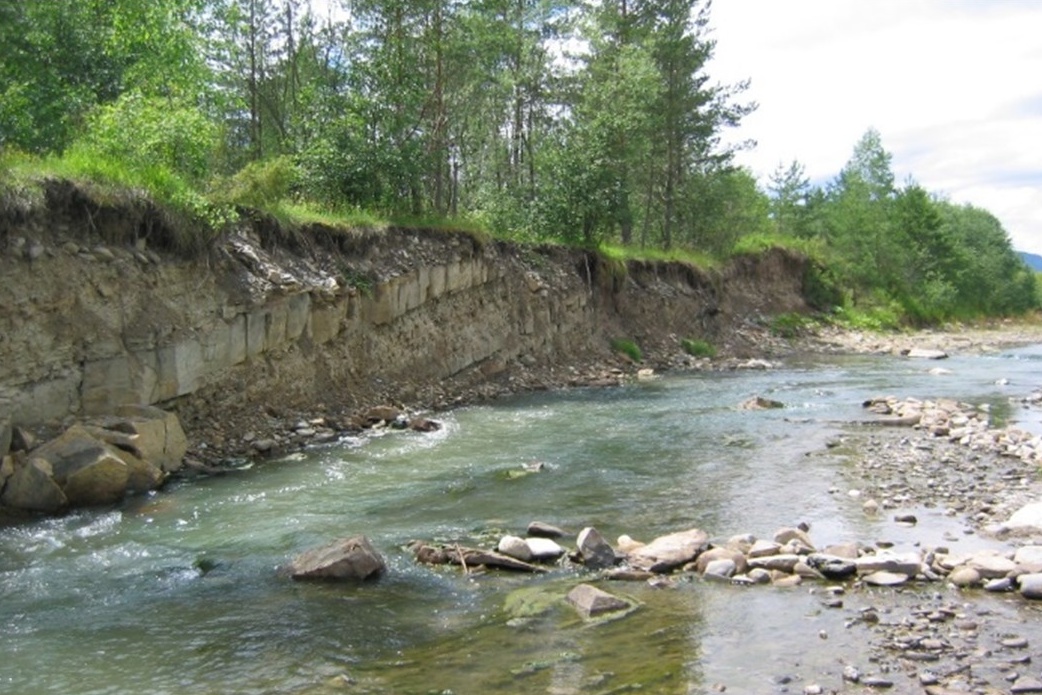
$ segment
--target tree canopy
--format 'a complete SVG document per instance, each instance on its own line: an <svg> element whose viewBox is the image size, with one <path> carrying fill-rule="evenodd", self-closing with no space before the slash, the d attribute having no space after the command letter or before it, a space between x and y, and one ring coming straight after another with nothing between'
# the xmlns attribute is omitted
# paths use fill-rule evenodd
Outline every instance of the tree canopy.
<svg viewBox="0 0 1042 695"><path fill-rule="evenodd" d="M1017 312L1034 306L1034 279L1018 262L998 221L983 210L950 204L912 183L898 187L879 132L869 129L833 181L812 186L799 162L778 167L764 192L752 174L734 164L736 149L725 135L757 106L742 98L748 83L720 84L710 74L714 51L709 0L331 0L320 8L307 0L0 0L0 150L76 159L95 172L119 167L176 192L169 197L197 212L212 209L212 201L246 195L251 204L270 205L285 197L334 209L477 221L495 233L522 239L689 250L724 257L756 237L813 250L830 268L843 303L894 306L905 316L924 321L965 314ZM203 215L210 223L227 217Z"/></svg>

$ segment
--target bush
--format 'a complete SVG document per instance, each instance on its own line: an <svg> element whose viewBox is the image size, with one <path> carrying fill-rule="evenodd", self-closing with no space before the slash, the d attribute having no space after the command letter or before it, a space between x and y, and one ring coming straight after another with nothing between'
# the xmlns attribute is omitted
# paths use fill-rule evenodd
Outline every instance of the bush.
<svg viewBox="0 0 1042 695"><path fill-rule="evenodd" d="M633 362L640 362L642 359L642 353L638 345L631 340L625 339L616 339L612 341L611 346L614 351L624 354L630 358Z"/></svg>
<svg viewBox="0 0 1042 695"><path fill-rule="evenodd" d="M123 95L114 103L101 107L95 111L83 136L76 143L76 147L124 164L134 170L165 169L191 182L200 182L209 176L212 161L219 143L219 128L197 108L171 100L145 96L132 92Z"/></svg>
<svg viewBox="0 0 1042 695"><path fill-rule="evenodd" d="M269 209L290 196L291 190L300 178L300 172L289 157L281 156L268 160L251 162L231 177L218 185L216 197L225 202L245 207L260 209Z"/></svg>
<svg viewBox="0 0 1042 695"><path fill-rule="evenodd" d="M696 357L707 357L711 358L716 356L717 352L716 348L706 341L698 339L685 339L680 342L683 349L687 354Z"/></svg>

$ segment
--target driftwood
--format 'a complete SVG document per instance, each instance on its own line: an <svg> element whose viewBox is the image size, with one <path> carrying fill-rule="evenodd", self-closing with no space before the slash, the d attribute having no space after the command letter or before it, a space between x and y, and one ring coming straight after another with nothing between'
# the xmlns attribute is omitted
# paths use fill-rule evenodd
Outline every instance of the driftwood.
<svg viewBox="0 0 1042 695"><path fill-rule="evenodd" d="M412 546L417 561L428 564L453 564L460 565L467 571L478 566L536 573L546 573L547 569L497 552L473 548L462 547L457 544L452 547L440 547L419 543Z"/></svg>

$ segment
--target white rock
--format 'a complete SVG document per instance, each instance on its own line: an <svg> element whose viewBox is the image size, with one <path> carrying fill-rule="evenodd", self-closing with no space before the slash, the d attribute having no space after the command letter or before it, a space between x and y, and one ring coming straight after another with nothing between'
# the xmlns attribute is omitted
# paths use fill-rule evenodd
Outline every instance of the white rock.
<svg viewBox="0 0 1042 695"><path fill-rule="evenodd" d="M1016 564L1037 564L1042 565L1042 546L1025 546L1017 549L1013 559Z"/></svg>
<svg viewBox="0 0 1042 695"><path fill-rule="evenodd" d="M501 538L497 546L497 551L502 554L524 562L529 562L532 558L532 553L529 545L526 540L516 536L507 535Z"/></svg>
<svg viewBox="0 0 1042 695"><path fill-rule="evenodd" d="M564 548L551 539L543 538L528 538L524 540L530 551L531 559L539 561L554 560L562 556L565 552Z"/></svg>
<svg viewBox="0 0 1042 695"><path fill-rule="evenodd" d="M1025 598L1034 599L1042 599L1042 574L1028 574L1019 576L1017 580L1020 588L1021 593Z"/></svg>
<svg viewBox="0 0 1042 695"><path fill-rule="evenodd" d="M1026 505L1014 513L1004 525L1007 529L1034 528L1042 529L1042 502L1035 502Z"/></svg>

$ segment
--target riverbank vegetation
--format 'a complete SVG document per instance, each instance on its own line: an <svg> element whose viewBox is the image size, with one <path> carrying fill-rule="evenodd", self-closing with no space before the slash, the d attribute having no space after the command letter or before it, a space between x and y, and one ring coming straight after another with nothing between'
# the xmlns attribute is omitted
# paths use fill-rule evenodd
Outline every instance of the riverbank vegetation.
<svg viewBox="0 0 1042 695"><path fill-rule="evenodd" d="M737 150L754 144L726 145L724 136L757 106L742 98L746 85L713 82L709 2L669 0L409 0L56 0L0 4L0 204L12 208L32 197L32 181L51 175L87 182L112 196L148 194L179 223L187 248L202 248L250 207L272 214L285 224L454 226L527 242L554 242L599 247L610 258L672 258L707 266L716 260L779 245L799 250L816 260L808 280L818 305L837 319L891 325L1023 313L1039 306L1035 278L1014 253L999 220L983 209L948 202L911 181L898 185L878 132L868 130L834 180L812 185L798 161L779 168L764 186L733 161Z"/></svg>

